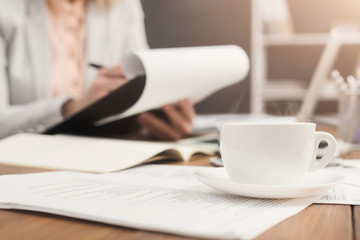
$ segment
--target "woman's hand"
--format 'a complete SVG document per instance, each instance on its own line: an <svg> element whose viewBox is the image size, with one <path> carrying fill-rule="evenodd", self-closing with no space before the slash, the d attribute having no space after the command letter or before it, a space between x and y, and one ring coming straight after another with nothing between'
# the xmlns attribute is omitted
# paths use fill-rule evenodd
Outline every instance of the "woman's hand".
<svg viewBox="0 0 360 240"><path fill-rule="evenodd" d="M122 66L118 65L111 68L103 68L99 69L97 76L90 88L84 95L77 99L70 100L63 105L62 109L62 113L65 118L75 113L94 102L110 93L112 91L118 88L128 82L123 73Z"/></svg>
<svg viewBox="0 0 360 240"><path fill-rule="evenodd" d="M138 123L143 127L147 129L151 135L160 140L166 140L175 141L187 136L191 133L192 129L192 121L195 116L195 111L192 104L187 100L181 100L175 105L166 105L162 107L163 112L164 112L169 120L170 121L166 121L157 117L153 114L148 112L140 114L137 118Z"/></svg>

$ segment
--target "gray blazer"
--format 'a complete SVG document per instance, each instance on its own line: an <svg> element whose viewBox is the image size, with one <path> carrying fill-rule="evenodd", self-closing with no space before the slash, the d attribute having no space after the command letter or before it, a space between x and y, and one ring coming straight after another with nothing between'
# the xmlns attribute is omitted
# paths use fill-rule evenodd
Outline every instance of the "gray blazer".
<svg viewBox="0 0 360 240"><path fill-rule="evenodd" d="M60 112L61 106L70 97L66 96L53 98L51 94L50 74L51 68L51 51L47 26L46 0L0 0L0 138L24 131L29 132L41 131L63 120ZM87 14L86 61L109 66L119 64L125 54L133 50L147 48L144 26L144 16L139 0L117 0L111 8L105 9L99 9L90 1L88 5ZM96 69L87 68L85 83L85 89L90 86L96 74Z"/></svg>

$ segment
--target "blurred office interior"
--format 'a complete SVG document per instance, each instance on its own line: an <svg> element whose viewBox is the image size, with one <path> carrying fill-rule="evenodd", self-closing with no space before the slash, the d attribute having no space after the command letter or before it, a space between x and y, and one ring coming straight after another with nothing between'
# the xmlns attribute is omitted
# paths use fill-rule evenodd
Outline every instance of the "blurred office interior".
<svg viewBox="0 0 360 240"><path fill-rule="evenodd" d="M251 58L251 19L252 7L251 0L183 0L179 1L159 0L143 0L142 2L146 17L146 29L150 48L176 47L210 45L234 44L242 46ZM328 33L334 26L345 25L360 29L360 0L286 0L294 33ZM313 46L269 46L267 54L267 70L269 78L289 78L301 81L306 85L310 79L324 49L324 45L315 45ZM233 112L246 113L251 111L251 95L250 85L251 72L245 80L235 86L228 87L214 94L196 106L198 113L220 113ZM359 46L353 45L342 46L333 68L339 69L343 75L351 74L359 51ZM296 113L300 105L299 101L270 101L263 107L269 112L277 114L287 114ZM336 101L322 101L317 105L316 112L323 113L336 111Z"/></svg>

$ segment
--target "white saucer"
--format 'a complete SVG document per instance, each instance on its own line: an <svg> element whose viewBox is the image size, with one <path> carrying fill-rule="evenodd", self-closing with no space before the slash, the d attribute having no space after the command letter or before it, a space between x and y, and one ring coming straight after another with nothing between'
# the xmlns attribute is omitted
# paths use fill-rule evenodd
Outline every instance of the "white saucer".
<svg viewBox="0 0 360 240"><path fill-rule="evenodd" d="M327 170L321 170L314 173L308 173L299 185L256 185L236 183L231 182L225 169L226 168L206 168L208 169L199 170L194 172L194 176L201 182L213 188L227 193L249 197L262 198L294 198L325 194L327 190L344 181L345 177L339 173Z"/></svg>

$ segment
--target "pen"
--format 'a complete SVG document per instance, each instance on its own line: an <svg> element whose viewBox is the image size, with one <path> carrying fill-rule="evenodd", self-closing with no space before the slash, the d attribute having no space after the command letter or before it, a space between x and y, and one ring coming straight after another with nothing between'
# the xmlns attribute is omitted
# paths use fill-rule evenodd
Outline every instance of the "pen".
<svg viewBox="0 0 360 240"><path fill-rule="evenodd" d="M346 79L351 90L356 91L358 88L358 82L355 78L355 77L351 75L346 78L348 79Z"/></svg>
<svg viewBox="0 0 360 240"><path fill-rule="evenodd" d="M345 81L344 79L340 74L338 70L333 70L330 75L332 80L335 81L341 92L346 92L348 89L348 85Z"/></svg>
<svg viewBox="0 0 360 240"><path fill-rule="evenodd" d="M93 63L89 63L89 66L97 69L103 68L103 66L98 64Z"/></svg>

